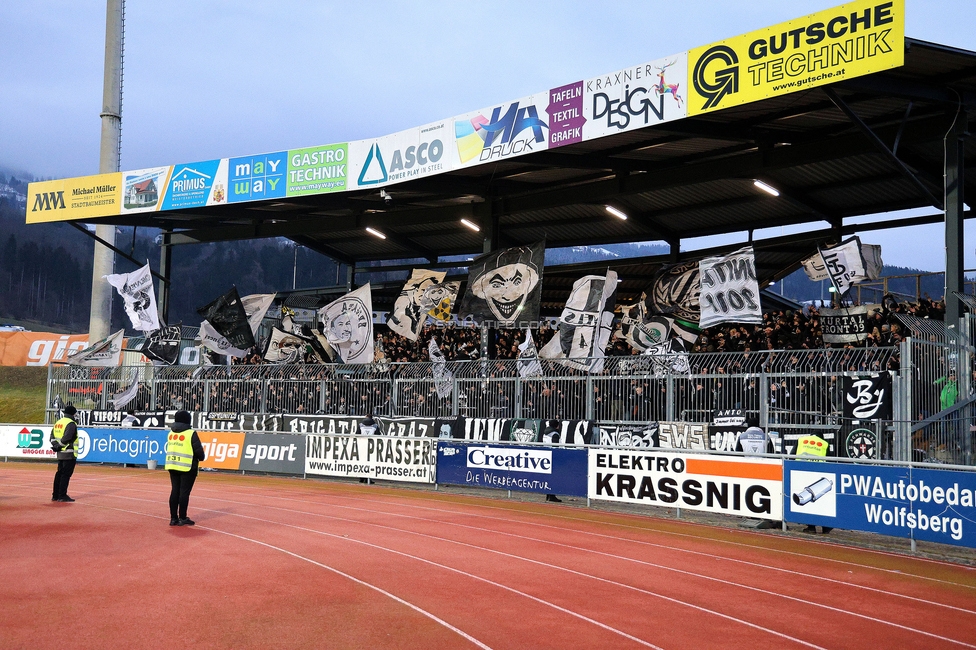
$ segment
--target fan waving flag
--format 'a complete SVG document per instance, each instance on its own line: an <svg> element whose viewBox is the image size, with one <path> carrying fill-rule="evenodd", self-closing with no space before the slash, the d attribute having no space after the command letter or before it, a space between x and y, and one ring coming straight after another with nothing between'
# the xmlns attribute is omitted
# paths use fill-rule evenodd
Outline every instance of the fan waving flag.
<svg viewBox="0 0 976 650"><path fill-rule="evenodd" d="M526 327L539 318L545 249L545 242L541 241L532 245L515 247L478 256L469 266L469 279L459 312L460 320L470 316L478 323L492 325L496 327Z"/></svg>
<svg viewBox="0 0 976 650"><path fill-rule="evenodd" d="M706 258L699 261L700 290L700 327L705 328L722 323L739 323L762 324L762 311L760 303L758 281L756 275L754 253L752 246L747 246L724 256Z"/></svg>
<svg viewBox="0 0 976 650"><path fill-rule="evenodd" d="M420 269L415 269L401 291L387 322L390 329L410 340L417 340L428 316L443 321L448 320L460 286L459 282L442 282L447 273Z"/></svg>
<svg viewBox="0 0 976 650"><path fill-rule="evenodd" d="M252 336L256 337L262 321L274 299L277 294L252 294L241 298ZM247 350L235 347L207 321L202 321L200 328L200 335L202 344L218 354L241 358L247 356Z"/></svg>
<svg viewBox="0 0 976 650"><path fill-rule="evenodd" d="M820 250L825 270L838 295L842 296L854 285L867 279L864 259L861 254L861 247L859 238L855 236L835 247Z"/></svg>
<svg viewBox="0 0 976 650"><path fill-rule="evenodd" d="M165 327L148 334L143 344L139 349L145 356L169 365L175 364L179 356L182 328L182 323L176 325Z"/></svg>
<svg viewBox="0 0 976 650"><path fill-rule="evenodd" d="M253 347L255 343L244 306L235 285L231 290L197 311L213 328L216 332L225 338L231 346L243 350Z"/></svg>
<svg viewBox="0 0 976 650"><path fill-rule="evenodd" d="M606 276L585 276L576 281L559 320L557 333L543 348L539 353L542 358L577 360L563 362L572 367L599 373L603 367L604 351L610 336L616 295L617 273L609 270Z"/></svg>
<svg viewBox="0 0 976 650"><path fill-rule="evenodd" d="M520 377L525 378L536 376L543 376L543 370L535 343L530 329L526 327L526 333L525 340L518 347L517 366Z"/></svg>
<svg viewBox="0 0 976 650"><path fill-rule="evenodd" d="M115 274L103 276L118 292L123 299L125 312L129 318L133 329L141 331L151 331L158 330L160 326L154 293L154 289L149 263L135 271L125 274Z"/></svg>
<svg viewBox="0 0 976 650"><path fill-rule="evenodd" d="M438 396L442 399L450 396L453 390L453 373L447 369L446 359L439 347L435 338L431 337L428 347L428 351L432 364L432 373L434 378L435 386Z"/></svg>
<svg viewBox="0 0 976 650"><path fill-rule="evenodd" d="M371 288L368 283L362 287L345 295L320 309L318 313L326 339L337 351L343 363L352 364L370 364L374 362L374 353Z"/></svg>

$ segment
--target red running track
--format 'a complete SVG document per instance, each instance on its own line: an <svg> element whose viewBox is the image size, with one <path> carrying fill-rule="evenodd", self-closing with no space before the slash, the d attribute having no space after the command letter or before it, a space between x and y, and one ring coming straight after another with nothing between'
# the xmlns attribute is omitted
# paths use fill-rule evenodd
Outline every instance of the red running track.
<svg viewBox="0 0 976 650"><path fill-rule="evenodd" d="M222 648L311 647L346 648L750 648L976 648L976 570L963 566L809 540L593 510L336 482L210 474L200 475L189 506L197 527L168 527L168 478L164 472L79 465L70 485L74 504L50 503L53 465L8 463L0 465L0 647L17 648L192 646Z"/></svg>

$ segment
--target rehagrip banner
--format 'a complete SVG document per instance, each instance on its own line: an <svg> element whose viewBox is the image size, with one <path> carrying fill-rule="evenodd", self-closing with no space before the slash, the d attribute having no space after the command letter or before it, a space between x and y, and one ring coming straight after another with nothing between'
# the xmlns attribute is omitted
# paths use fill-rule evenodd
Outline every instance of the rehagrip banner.
<svg viewBox="0 0 976 650"><path fill-rule="evenodd" d="M586 450L543 446L519 446L496 444L482 444L441 441L438 446L437 461L438 483L551 494L586 497Z"/></svg>
<svg viewBox="0 0 976 650"><path fill-rule="evenodd" d="M330 435L308 434L305 441L305 470L307 474L379 479L410 482L433 483L436 460L436 440L430 438L347 435Z"/></svg>

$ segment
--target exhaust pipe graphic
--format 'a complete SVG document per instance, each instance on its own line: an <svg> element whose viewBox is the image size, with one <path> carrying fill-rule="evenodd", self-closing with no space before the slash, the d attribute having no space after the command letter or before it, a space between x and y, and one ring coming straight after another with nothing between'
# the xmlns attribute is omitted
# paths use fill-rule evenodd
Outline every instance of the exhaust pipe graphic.
<svg viewBox="0 0 976 650"><path fill-rule="evenodd" d="M820 498L831 491L833 487L833 482L829 479L825 478L821 478L798 492L794 492L792 496L794 503L800 506L815 502Z"/></svg>

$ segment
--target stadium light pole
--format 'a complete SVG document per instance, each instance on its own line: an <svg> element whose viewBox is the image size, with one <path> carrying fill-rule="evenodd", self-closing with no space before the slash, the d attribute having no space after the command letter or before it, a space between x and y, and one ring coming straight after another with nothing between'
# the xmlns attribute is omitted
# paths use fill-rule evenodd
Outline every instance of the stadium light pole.
<svg viewBox="0 0 976 650"><path fill-rule="evenodd" d="M100 173L120 172L121 106L124 0L106 0L106 28L104 62L103 92L99 168ZM93 343L108 336L111 324L112 304L112 288L101 276L114 273L115 256L112 250L96 241L94 249L89 334L89 341ZM97 225L95 235L114 247L116 230L114 225Z"/></svg>

